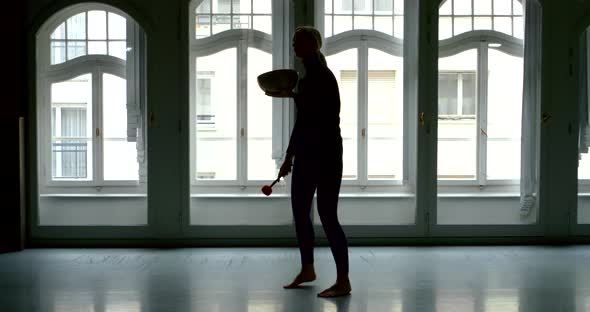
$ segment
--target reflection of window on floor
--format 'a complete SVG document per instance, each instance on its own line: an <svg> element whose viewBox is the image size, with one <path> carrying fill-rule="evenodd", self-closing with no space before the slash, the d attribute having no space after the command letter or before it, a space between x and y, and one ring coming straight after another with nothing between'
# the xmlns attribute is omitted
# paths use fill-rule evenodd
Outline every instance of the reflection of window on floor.
<svg viewBox="0 0 590 312"><path fill-rule="evenodd" d="M201 71L197 73L197 78L196 82L197 86L196 94L196 98L197 106L196 104L197 113L196 120L198 129L205 128L215 128L215 114L213 113L211 97L211 86L214 75L214 71L209 71L205 72Z"/></svg>
<svg viewBox="0 0 590 312"><path fill-rule="evenodd" d="M439 72L438 111L439 119L475 119L475 115L476 111L475 107L476 101L475 102L476 91L475 87L476 79L476 74L473 72Z"/></svg>
<svg viewBox="0 0 590 312"><path fill-rule="evenodd" d="M52 172L54 178L87 178L87 170L86 166L87 160L86 121L86 103L54 103L52 110L52 160Z"/></svg>

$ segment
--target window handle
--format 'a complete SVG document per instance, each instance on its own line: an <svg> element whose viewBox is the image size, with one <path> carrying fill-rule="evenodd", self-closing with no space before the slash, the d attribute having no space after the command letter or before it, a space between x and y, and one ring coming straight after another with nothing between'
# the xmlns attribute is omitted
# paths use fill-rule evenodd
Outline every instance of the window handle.
<svg viewBox="0 0 590 312"><path fill-rule="evenodd" d="M486 136L487 138L488 135L486 131L482 128L479 130L481 130L481 134Z"/></svg>
<svg viewBox="0 0 590 312"><path fill-rule="evenodd" d="M241 137L244 137L245 135L245 128L241 128L240 133Z"/></svg>
<svg viewBox="0 0 590 312"><path fill-rule="evenodd" d="M552 115L548 113L542 113L542 117L541 124L543 125L547 125L549 121L552 117Z"/></svg>
<svg viewBox="0 0 590 312"><path fill-rule="evenodd" d="M424 112L420 112L419 116L419 120L420 126L424 127L425 123L425 114Z"/></svg>
<svg viewBox="0 0 590 312"><path fill-rule="evenodd" d="M96 128L96 137L99 137L100 135L100 128Z"/></svg>
<svg viewBox="0 0 590 312"><path fill-rule="evenodd" d="M361 130L361 134L364 139L366 135L366 128L364 128Z"/></svg>

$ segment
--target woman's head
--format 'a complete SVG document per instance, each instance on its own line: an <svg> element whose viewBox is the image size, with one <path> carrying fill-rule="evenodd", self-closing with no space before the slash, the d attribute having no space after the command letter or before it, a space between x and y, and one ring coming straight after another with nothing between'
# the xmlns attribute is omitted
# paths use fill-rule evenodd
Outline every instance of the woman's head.
<svg viewBox="0 0 590 312"><path fill-rule="evenodd" d="M320 32L316 29L312 27L308 26L299 26L295 31L293 37L292 43L294 52L296 57L302 58L306 58L313 55L317 54L322 46L322 41Z"/></svg>

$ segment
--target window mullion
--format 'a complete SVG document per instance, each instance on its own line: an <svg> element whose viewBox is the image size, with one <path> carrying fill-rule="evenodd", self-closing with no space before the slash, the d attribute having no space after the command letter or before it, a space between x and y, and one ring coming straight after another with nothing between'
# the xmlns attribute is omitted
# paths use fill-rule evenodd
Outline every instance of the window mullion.
<svg viewBox="0 0 590 312"><path fill-rule="evenodd" d="M93 158L93 175L94 185L102 185L104 181L103 169L104 165L103 154L103 142L102 138L104 134L102 130L102 95L103 91L102 74L102 70L99 68L92 72L92 126Z"/></svg>
<svg viewBox="0 0 590 312"><path fill-rule="evenodd" d="M61 129L62 128L61 123L61 107L57 107L59 108L56 108L55 119L55 135L56 137L60 137L62 136ZM62 163L62 153L56 153L55 161L57 165L58 164ZM60 170L56 172L56 176L63 176L63 166L56 166L56 170L58 169ZM50 141L50 149L52 155L53 153L53 143L51 139ZM53 170L53 157L50 157L51 161L50 166ZM52 106L50 102L50 117L51 119L52 108ZM51 127L50 125L49 133L51 133Z"/></svg>
<svg viewBox="0 0 590 312"><path fill-rule="evenodd" d="M462 73L458 73L457 78L457 108L456 106L457 115L461 116L463 113L462 109L463 107L463 75Z"/></svg>
<svg viewBox="0 0 590 312"><path fill-rule="evenodd" d="M247 181L247 104L247 49L248 47L245 38L241 38L238 44L237 67L237 116L237 145L237 163L237 181L239 186L245 186Z"/></svg>
<svg viewBox="0 0 590 312"><path fill-rule="evenodd" d="M477 113L477 154L478 159L477 164L478 168L477 172L478 182L479 185L486 185L487 173L487 122L488 80L488 51L487 42L481 42L478 51L477 85Z"/></svg>
<svg viewBox="0 0 590 312"><path fill-rule="evenodd" d="M359 67L357 79L358 79L358 123L359 127L358 154L358 183L364 188L368 182L368 169L367 171L368 155L367 149L368 125L368 47L367 40L363 38L361 42L361 47L359 50L358 68Z"/></svg>

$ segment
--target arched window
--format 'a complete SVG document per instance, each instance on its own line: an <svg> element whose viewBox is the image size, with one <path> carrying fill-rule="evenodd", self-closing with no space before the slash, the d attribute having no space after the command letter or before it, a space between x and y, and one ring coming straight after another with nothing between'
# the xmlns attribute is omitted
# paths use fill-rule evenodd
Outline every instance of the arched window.
<svg viewBox="0 0 590 312"><path fill-rule="evenodd" d="M276 176L277 168L273 152L273 99L265 95L257 85L256 77L262 73L272 70L282 52L282 47L273 43L273 31L278 23L282 28L282 19L272 14L274 5L271 0L193 0L190 5L190 99L191 121L191 181L194 186L234 186L259 185L261 181L273 180Z"/></svg>
<svg viewBox="0 0 590 312"><path fill-rule="evenodd" d="M404 151L403 54L404 10L404 0L323 0L323 11L319 24L325 38L325 52L329 66L338 80L341 97L341 127L344 149L344 185L355 185L363 188L369 185L391 185L401 183L404 178Z"/></svg>
<svg viewBox="0 0 590 312"><path fill-rule="evenodd" d="M438 181L448 180L463 181L459 184L485 185L492 184L517 184L520 177L521 132L523 70L523 34L522 3L516 0L447 0L442 2L439 11L439 40L438 128Z"/></svg>
<svg viewBox="0 0 590 312"><path fill-rule="evenodd" d="M123 12L109 6L94 3L76 5L61 11L48 20L37 33L38 94L37 109L40 186L43 193L51 188L88 186L83 192L98 190L103 187L130 187L136 190L144 189L147 176L144 143L145 139L144 114L145 110L144 83L144 55L145 37L140 27Z"/></svg>

